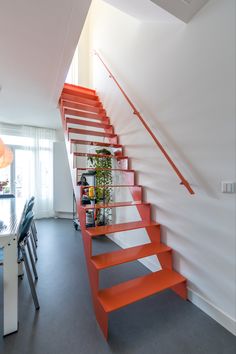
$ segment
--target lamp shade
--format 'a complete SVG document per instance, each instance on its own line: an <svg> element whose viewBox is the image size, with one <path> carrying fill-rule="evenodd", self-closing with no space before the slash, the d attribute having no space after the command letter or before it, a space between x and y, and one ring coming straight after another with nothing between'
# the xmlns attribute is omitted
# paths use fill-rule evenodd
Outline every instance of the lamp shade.
<svg viewBox="0 0 236 354"><path fill-rule="evenodd" d="M5 146L1 138L0 139L0 159L3 155L5 150Z"/></svg>
<svg viewBox="0 0 236 354"><path fill-rule="evenodd" d="M2 168L6 167L12 163L13 159L13 154L11 150L6 146L5 146L3 155L1 156L0 157L0 168Z"/></svg>

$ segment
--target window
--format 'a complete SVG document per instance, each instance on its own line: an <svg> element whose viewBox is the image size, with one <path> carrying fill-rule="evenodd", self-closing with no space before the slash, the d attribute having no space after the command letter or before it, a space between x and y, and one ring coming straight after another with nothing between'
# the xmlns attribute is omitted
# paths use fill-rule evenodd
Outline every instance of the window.
<svg viewBox="0 0 236 354"><path fill-rule="evenodd" d="M0 124L0 135L4 142L12 149L14 157L13 162L8 168L0 170L0 180L9 179L9 185L4 189L4 193L12 193L16 196L18 204L24 204L26 199L33 195L35 196L35 216L39 218L53 216L53 142L55 139L55 131L50 129L17 126Z"/></svg>

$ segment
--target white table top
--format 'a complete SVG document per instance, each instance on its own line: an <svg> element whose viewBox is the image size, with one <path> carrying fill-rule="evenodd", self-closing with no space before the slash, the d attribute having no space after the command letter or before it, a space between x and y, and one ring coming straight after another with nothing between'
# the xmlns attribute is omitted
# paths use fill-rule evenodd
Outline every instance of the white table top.
<svg viewBox="0 0 236 354"><path fill-rule="evenodd" d="M0 199L0 238L9 235L16 235L21 218L21 217L24 205L24 201L18 199L12 198L8 198L10 199Z"/></svg>

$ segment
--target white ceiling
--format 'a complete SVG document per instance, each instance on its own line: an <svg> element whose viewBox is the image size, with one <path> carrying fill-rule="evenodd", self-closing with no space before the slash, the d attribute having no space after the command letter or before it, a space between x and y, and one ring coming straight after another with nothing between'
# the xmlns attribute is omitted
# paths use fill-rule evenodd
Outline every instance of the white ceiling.
<svg viewBox="0 0 236 354"><path fill-rule="evenodd" d="M90 0L68 0L64 1L54 0L0 0L0 118L0 122L31 125L56 128L60 127L60 117L56 108L59 95L63 85L90 4Z"/></svg>
<svg viewBox="0 0 236 354"><path fill-rule="evenodd" d="M0 122L57 128L61 126L57 103L62 88L84 23L91 0L0 0ZM142 20L153 21L176 21L177 19L174 15L187 22L208 0L105 0L125 12Z"/></svg>
<svg viewBox="0 0 236 354"><path fill-rule="evenodd" d="M150 0L103 0L106 2L124 12L142 21L148 21L169 22L178 21L178 19L174 16L165 10L155 4Z"/></svg>
<svg viewBox="0 0 236 354"><path fill-rule="evenodd" d="M127 0L103 0L108 3L126 13L143 21L173 22L174 21L181 20L188 23L193 16L209 1L207 0Z"/></svg>
<svg viewBox="0 0 236 354"><path fill-rule="evenodd" d="M208 1L209 0L151 0L152 2L161 7L175 16L185 22L188 23L192 18Z"/></svg>

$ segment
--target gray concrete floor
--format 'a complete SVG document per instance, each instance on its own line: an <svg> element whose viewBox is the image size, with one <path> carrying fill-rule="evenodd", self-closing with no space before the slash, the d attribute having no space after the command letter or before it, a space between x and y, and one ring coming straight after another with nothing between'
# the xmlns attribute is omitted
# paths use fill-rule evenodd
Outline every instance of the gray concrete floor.
<svg viewBox="0 0 236 354"><path fill-rule="evenodd" d="M39 245L38 249L39 259L37 265L39 276L37 290L41 307L39 312L35 312L26 277L19 284L19 332L6 337L2 338L2 288L0 290L0 354L106 354L110 353L131 354L236 354L236 338L221 326L188 301L184 301L171 291L166 291L112 313L109 322L109 342L105 341L96 322L91 303L90 293L81 237L80 233L74 230L72 222L68 220L56 220L50 219L37 222L39 238ZM147 273L147 269L138 262L131 263L112 268L102 272L101 277L101 286L105 287ZM95 253L107 251L118 247L105 238L93 240ZM0 270L0 280L2 285L2 270Z"/></svg>

